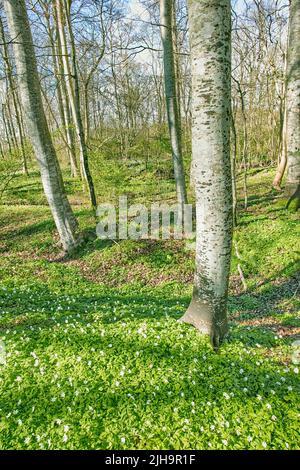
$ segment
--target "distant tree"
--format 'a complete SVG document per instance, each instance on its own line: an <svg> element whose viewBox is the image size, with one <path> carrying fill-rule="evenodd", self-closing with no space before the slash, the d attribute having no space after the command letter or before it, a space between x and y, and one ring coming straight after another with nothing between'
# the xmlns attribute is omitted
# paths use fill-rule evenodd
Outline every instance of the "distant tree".
<svg viewBox="0 0 300 470"><path fill-rule="evenodd" d="M21 149L22 159L23 173L28 175L27 160L26 156L25 143L25 139L23 130L22 121L21 111L19 105L19 99L14 81L13 75L13 71L5 35L3 24L1 17L0 18L0 36L2 44L2 54L8 86L8 90L12 96L13 108L17 125L20 143ZM8 102L9 104L9 97Z"/></svg>
<svg viewBox="0 0 300 470"><path fill-rule="evenodd" d="M174 0L160 0L160 17L161 35L163 47L164 69L165 92L168 123L172 151L174 171L178 204L182 206L187 202L187 198L182 153L181 129L178 94L178 87L176 79L176 62L174 58L174 37L172 32L174 19Z"/></svg>
<svg viewBox="0 0 300 470"><path fill-rule="evenodd" d="M274 179L272 185L275 190L281 191L281 186L283 177L286 169L287 161L287 115L286 98L287 68L287 62L285 65L284 95L282 101L283 102L282 111L282 126L281 133L282 131L281 144L281 155L278 164Z"/></svg>
<svg viewBox="0 0 300 470"><path fill-rule="evenodd" d="M286 96L287 118L287 181L286 185L287 195L290 197L288 205L297 209L300 207L300 0L291 0L290 8L289 33L287 60L287 75Z"/></svg>
<svg viewBox="0 0 300 470"><path fill-rule="evenodd" d="M61 172L49 130L43 106L39 79L35 54L29 22L25 4L25 0L4 0L4 5L14 52L20 95L28 130L39 166L43 186L63 247L67 251L71 251L77 244L77 222L65 193Z"/></svg>
<svg viewBox="0 0 300 470"><path fill-rule="evenodd" d="M76 52L75 41L71 19L71 2L68 0L56 0L56 12L58 31L60 39L62 59L66 81L68 96L79 144L80 154L80 166L82 175L84 180L87 184L89 192L92 207L96 211L97 204L96 195L92 176L89 167L88 152L85 135L80 103L80 93L77 58ZM66 29L69 37L70 54L68 49ZM69 59L69 54L71 58L71 65Z"/></svg>
<svg viewBox="0 0 300 470"><path fill-rule="evenodd" d="M192 147L194 170L194 180L196 199L196 268L192 301L182 320L193 325L203 333L209 334L214 348L218 347L228 328L226 310L232 239L232 195L230 149L231 103L231 17L230 0L209 1L188 0L191 53L192 81Z"/></svg>
<svg viewBox="0 0 300 470"><path fill-rule="evenodd" d="M280 160L279 161L274 179L272 184L274 189L278 191L281 191L281 186L283 177L286 169L287 161L287 135L286 137L287 131L287 112L286 107L285 105L284 113L282 129L282 144Z"/></svg>
<svg viewBox="0 0 300 470"><path fill-rule="evenodd" d="M63 56L61 48L60 38L58 32L56 12L54 4L44 0L39 0L43 15L45 18L45 24L49 39L53 64L53 70L57 85L57 97L60 120L62 127L61 134L67 149L70 164L71 176L76 177L80 176L77 163L76 154L75 138L73 130L73 124L70 110L67 90L62 58ZM43 97L48 101L45 92Z"/></svg>

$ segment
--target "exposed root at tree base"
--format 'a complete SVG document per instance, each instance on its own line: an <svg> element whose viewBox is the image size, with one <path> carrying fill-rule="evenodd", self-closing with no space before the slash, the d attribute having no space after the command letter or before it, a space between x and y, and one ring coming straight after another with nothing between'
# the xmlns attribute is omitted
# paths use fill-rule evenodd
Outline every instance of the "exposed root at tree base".
<svg viewBox="0 0 300 470"><path fill-rule="evenodd" d="M228 327L226 319L222 322L217 322L214 318L212 309L207 303L201 302L198 300L192 299L192 300L187 310L183 316L178 320L185 323L190 324L196 328L201 334L208 335L210 338L211 344L216 352L219 348L221 343L228 331Z"/></svg>

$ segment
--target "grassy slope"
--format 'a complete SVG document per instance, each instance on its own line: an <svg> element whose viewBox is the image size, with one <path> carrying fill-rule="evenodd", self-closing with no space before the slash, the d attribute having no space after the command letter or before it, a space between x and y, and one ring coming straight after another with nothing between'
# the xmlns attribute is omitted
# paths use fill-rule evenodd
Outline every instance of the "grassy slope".
<svg viewBox="0 0 300 470"><path fill-rule="evenodd" d="M272 174L261 170L249 179L250 208L240 213L240 223L235 235L248 290L244 293L237 271L237 258L233 256L229 307L231 323L230 335L218 354L213 353L207 341L191 327L176 322L187 306L190 298L193 269L193 253L185 250L181 242L123 241L119 243L91 242L71 260L61 260L58 247L53 244L54 226L42 194L38 176L34 173L28 181L21 177L14 180L5 195L0 210L0 337L5 343L8 363L0 366L0 448L37 449L41 448L78 449L120 448L233 449L291 449L299 447L299 376L297 366L291 362L291 344L300 333L299 295L299 216L285 212L283 201L269 190ZM168 198L173 198L172 182L161 180L152 185L153 175L143 173L132 179L113 178L108 170L97 190L102 201L106 194L129 194L139 200L152 200L157 189ZM67 180L67 188L82 227L94 227L78 182Z"/></svg>

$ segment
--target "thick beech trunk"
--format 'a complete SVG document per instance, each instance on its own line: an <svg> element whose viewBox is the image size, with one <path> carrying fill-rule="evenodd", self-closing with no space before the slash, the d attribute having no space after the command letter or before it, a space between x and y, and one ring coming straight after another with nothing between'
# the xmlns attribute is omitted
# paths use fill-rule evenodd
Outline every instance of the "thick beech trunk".
<svg viewBox="0 0 300 470"><path fill-rule="evenodd" d="M230 0L208 1L189 0L189 22L191 47L192 89L193 106L192 111L192 144L197 223L196 230L196 268L193 297L189 307L182 320L192 324L202 332L210 335L213 346L217 349L227 330L227 318L226 311L232 237L232 192L230 151L231 75L231 21Z"/></svg>
<svg viewBox="0 0 300 470"><path fill-rule="evenodd" d="M287 122L287 180L286 187L287 195L290 197L288 206L298 209L300 206L300 0L291 0L290 9L289 34L287 60L287 88L286 92Z"/></svg>

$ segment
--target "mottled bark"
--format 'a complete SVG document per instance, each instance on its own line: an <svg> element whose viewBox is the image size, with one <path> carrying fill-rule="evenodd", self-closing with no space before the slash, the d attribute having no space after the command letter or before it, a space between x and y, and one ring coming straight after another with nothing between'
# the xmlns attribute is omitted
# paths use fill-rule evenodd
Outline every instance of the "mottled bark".
<svg viewBox="0 0 300 470"><path fill-rule="evenodd" d="M164 69L164 74L165 90L167 114L170 138L171 143L177 196L178 204L183 207L187 200L184 169L182 155L181 128L178 101L176 79L176 69L174 57L173 38L172 30L173 16L174 0L160 0L160 15L161 35L163 47Z"/></svg>
<svg viewBox="0 0 300 470"><path fill-rule="evenodd" d="M4 0L4 4L11 38L13 42L13 47L16 65L21 101L25 116L28 131L40 169L43 186L63 247L66 251L70 251L77 245L76 230L77 224L68 200L64 191L63 181L56 154L49 130L43 106L40 86L35 55L30 27L24 0Z"/></svg>
<svg viewBox="0 0 300 470"><path fill-rule="evenodd" d="M286 87L287 127L287 179L286 188L287 194L290 198L288 206L298 209L300 206L300 0L291 0L290 8L289 33L287 60L287 82Z"/></svg>
<svg viewBox="0 0 300 470"><path fill-rule="evenodd" d="M182 320L192 324L202 332L210 335L213 346L217 349L228 328L226 311L232 237L232 196L230 150L231 76L231 21L230 0L208 1L189 0L189 23L191 50L192 84L192 144L197 223L196 228L196 267L193 297L189 307Z"/></svg>

